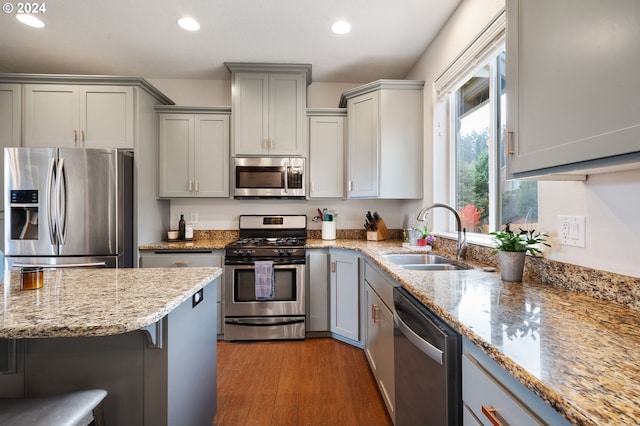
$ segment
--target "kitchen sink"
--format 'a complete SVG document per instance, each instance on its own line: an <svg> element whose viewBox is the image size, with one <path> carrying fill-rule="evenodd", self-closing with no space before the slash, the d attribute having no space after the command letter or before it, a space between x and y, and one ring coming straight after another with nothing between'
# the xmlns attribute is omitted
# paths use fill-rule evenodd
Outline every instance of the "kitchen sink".
<svg viewBox="0 0 640 426"><path fill-rule="evenodd" d="M454 262L450 259L442 256L427 254L390 254L388 255L383 255L386 259L398 265L414 265L419 264L423 265L428 264L451 264Z"/></svg>
<svg viewBox="0 0 640 426"><path fill-rule="evenodd" d="M408 264L404 265L401 265L402 268L410 270L425 271L444 271L461 270L470 269L468 267L452 264Z"/></svg>
<svg viewBox="0 0 640 426"><path fill-rule="evenodd" d="M460 263L446 257L429 254L389 254L383 256L388 260L396 264L405 269L424 271L448 271L472 269L472 267Z"/></svg>

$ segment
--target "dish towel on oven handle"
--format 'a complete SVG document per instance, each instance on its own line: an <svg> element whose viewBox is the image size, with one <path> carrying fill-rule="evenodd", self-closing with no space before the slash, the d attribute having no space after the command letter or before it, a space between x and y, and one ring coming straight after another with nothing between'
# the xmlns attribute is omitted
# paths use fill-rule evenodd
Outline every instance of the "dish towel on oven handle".
<svg viewBox="0 0 640 426"><path fill-rule="evenodd" d="M255 279L255 294L257 300L272 300L274 297L274 270L272 261L254 261Z"/></svg>

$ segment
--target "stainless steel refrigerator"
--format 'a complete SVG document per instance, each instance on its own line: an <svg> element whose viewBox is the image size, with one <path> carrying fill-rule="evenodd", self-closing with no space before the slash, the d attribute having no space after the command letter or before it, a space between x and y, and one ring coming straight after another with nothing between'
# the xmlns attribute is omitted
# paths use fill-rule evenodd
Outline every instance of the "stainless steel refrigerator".
<svg viewBox="0 0 640 426"><path fill-rule="evenodd" d="M4 148L5 176L5 251L6 267L13 268L34 265L65 267L94 266L119 267L133 267L133 152L111 149L57 148Z"/></svg>

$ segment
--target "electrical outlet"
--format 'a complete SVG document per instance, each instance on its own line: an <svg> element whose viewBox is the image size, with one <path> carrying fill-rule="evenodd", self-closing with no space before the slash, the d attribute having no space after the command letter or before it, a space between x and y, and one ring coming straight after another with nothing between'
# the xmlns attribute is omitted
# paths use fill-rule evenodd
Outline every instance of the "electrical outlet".
<svg viewBox="0 0 640 426"><path fill-rule="evenodd" d="M565 245L577 247L585 247L585 216L559 216L559 232L558 232L561 245Z"/></svg>
<svg viewBox="0 0 640 426"><path fill-rule="evenodd" d="M198 223L198 218L199 220L198 213L192 213L194 212L190 213L190 221L193 225L194 224Z"/></svg>

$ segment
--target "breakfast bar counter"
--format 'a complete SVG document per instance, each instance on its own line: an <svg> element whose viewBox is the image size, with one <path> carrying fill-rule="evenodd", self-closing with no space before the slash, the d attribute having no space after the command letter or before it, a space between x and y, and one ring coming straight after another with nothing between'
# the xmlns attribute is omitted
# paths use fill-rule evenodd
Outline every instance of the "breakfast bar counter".
<svg viewBox="0 0 640 426"><path fill-rule="evenodd" d="M20 290L20 271L5 271L0 312L0 397L40 397L99 387L109 392L104 401L105 420L107 424L130 425L159 425L210 424L216 411L216 357L217 285L222 268L146 268L142 269L50 269L43 271L44 285L36 290Z"/></svg>

